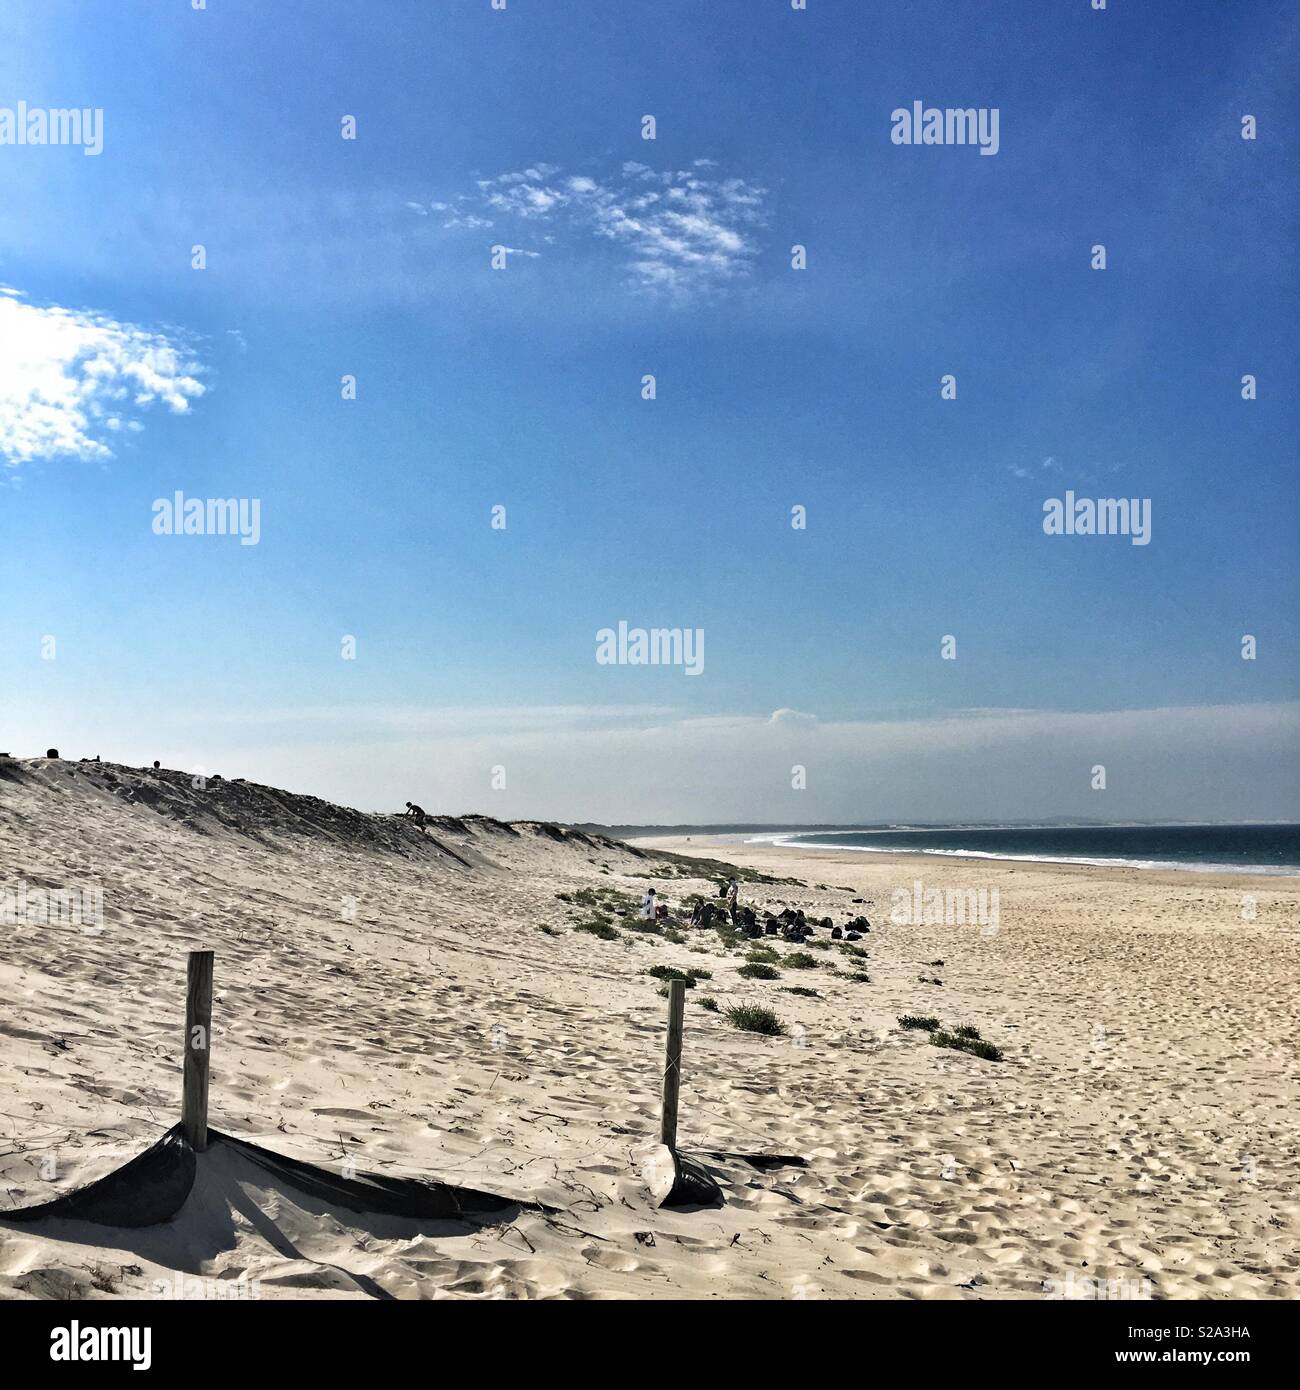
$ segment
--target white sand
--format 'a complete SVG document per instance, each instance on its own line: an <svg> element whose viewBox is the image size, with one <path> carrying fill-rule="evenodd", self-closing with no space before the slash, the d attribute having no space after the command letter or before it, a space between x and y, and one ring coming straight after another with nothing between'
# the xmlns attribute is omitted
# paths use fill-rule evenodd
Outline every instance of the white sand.
<svg viewBox="0 0 1300 1390"><path fill-rule="evenodd" d="M556 898L592 886L639 894L650 880L674 903L707 880L646 878L646 863L625 850L476 821L432 829L468 866L429 847L414 828L228 784L195 792L181 775L31 760L0 781L0 886L103 887L104 927L5 925L0 971L0 1207L17 1207L69 1191L142 1149L178 1118L185 952L216 950L212 1124L310 1162L473 1185L557 1208L476 1229L333 1212L214 1151L185 1210L169 1225L131 1233L57 1222L0 1226L0 1296L413 1297L1045 1298L1044 1280L1086 1296L1091 1278L1154 1297L1295 1297L1298 1291L1295 1102L1300 885L1286 879L1098 870L694 843L674 847L833 887L746 886L741 901L844 917L866 911L869 984L848 977L853 961L839 949L812 952L840 969L785 970L776 982L745 981L715 932L674 944L627 933L612 943L572 929L589 912ZM760 1173L735 1160L715 1164L727 1199L718 1210L671 1213L652 1206L637 1154L656 1133L666 1004L644 971L657 962L714 972L688 995L681 1148L802 1154L810 1166ZM920 877L928 887L998 888L999 927L890 924L890 891ZM972 1022L1006 1053L1000 1063L942 1049L896 1023L904 1012ZM738 1032L697 1001L769 1003L792 1028L778 1040ZM790 984L817 989L818 999L781 993Z"/></svg>

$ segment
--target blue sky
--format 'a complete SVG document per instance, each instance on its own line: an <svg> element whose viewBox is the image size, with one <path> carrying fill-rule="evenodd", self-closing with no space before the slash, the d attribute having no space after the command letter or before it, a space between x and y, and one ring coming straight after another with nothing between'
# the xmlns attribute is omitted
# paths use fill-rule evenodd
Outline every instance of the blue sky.
<svg viewBox="0 0 1300 1390"><path fill-rule="evenodd" d="M0 744L241 774L355 802L620 820L841 820L1045 814L1270 817L1300 812L1295 745L1297 688L1294 289L1296 6L1279 3L872 4L832 0L603 5L477 0L359 5L15 1L0 15L0 106L103 108L104 151L0 146L0 277L11 345L0 468L0 643L6 654ZM1042 502L1075 494L1151 498L1153 542L1043 535ZM594 633L617 623L704 629L706 670L597 665ZM262 540L153 535L151 505L180 488L189 496L260 498ZM889 113L912 103L1000 110L1000 150L891 144ZM33 437L30 413L51 400L40 345L60 308L51 354L77 402ZM88 394L85 361L104 352L131 385L125 398ZM1084 774L1109 757L1116 772L1101 803ZM1184 734L1152 753L1152 727ZM342 374L357 375L358 399L340 400ZM517 249L492 271L491 245Z"/></svg>

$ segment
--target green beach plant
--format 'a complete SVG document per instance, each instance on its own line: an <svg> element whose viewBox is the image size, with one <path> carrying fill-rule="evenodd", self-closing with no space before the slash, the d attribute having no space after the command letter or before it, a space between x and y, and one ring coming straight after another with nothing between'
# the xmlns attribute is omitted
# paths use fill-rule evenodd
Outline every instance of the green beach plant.
<svg viewBox="0 0 1300 1390"><path fill-rule="evenodd" d="M999 1048L989 1042L943 1031L935 1031L930 1036L930 1041L933 1045L963 1052L991 1061L1003 1061L1003 1054Z"/></svg>
<svg viewBox="0 0 1300 1390"><path fill-rule="evenodd" d="M762 1006L750 1004L741 1004L729 1008L726 1012L726 1018L737 1029L769 1036L783 1036L787 1030L785 1024L772 1010Z"/></svg>

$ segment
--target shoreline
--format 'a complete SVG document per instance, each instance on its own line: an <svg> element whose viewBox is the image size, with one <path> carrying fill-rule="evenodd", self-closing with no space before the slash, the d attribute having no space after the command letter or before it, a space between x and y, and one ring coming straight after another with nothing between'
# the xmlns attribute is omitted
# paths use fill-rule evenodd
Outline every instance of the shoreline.
<svg viewBox="0 0 1300 1390"><path fill-rule="evenodd" d="M1115 877L1139 877L1144 883L1177 885L1198 884L1208 887L1239 888L1251 885L1276 891L1284 885L1300 883L1300 870L1276 870L1258 866L1236 868L1222 865L1163 865L1159 863L1098 862L1087 859L1051 859L977 852L936 852L923 849L864 849L842 845L792 845L781 837L759 838L736 831L714 835L639 835L627 839L626 844L706 859L735 859L741 855L754 855L760 859L788 858L853 867L861 863L896 869L926 865L935 870L966 866L987 866L991 870L1075 874Z"/></svg>
<svg viewBox="0 0 1300 1390"><path fill-rule="evenodd" d="M782 837L756 838L749 833L730 832L714 835L629 837L625 842L639 847L706 858L733 858L746 853L762 858L807 858L810 864L820 862L852 867L863 862L889 868L929 866L931 870L964 866L987 866L990 870L1036 872L1090 876L1133 877L1152 884L1233 888L1253 886L1277 891L1281 885L1300 885L1300 870L1272 870L1255 866L1239 869L1228 866L1196 866L1047 859L977 853L890 849L868 850L862 848L788 843Z"/></svg>

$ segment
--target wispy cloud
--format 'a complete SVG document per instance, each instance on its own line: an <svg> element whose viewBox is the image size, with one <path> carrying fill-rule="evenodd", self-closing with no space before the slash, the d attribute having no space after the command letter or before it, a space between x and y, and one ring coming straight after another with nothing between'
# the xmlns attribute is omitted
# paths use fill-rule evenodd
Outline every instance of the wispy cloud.
<svg viewBox="0 0 1300 1390"><path fill-rule="evenodd" d="M181 415L205 389L198 377L202 370L191 349L175 337L94 312L29 303L19 291L0 286L0 456L10 468L36 460L66 457L88 460L112 457L114 438L143 429L136 415L156 402Z"/></svg>
<svg viewBox="0 0 1300 1390"><path fill-rule="evenodd" d="M1047 456L1037 466L1016 464L1008 465L1008 471L1016 478L1046 482L1053 476L1062 477L1065 471L1061 463L1053 456ZM1098 481L1122 471L1123 465L1118 462L1094 468L1071 466L1070 477L1079 482L1093 482Z"/></svg>
<svg viewBox="0 0 1300 1390"><path fill-rule="evenodd" d="M1060 466L1054 457L1050 456L1042 460L1038 467L1013 464L1008 466L1008 470L1013 476L1023 479L1032 479L1054 470L1060 472Z"/></svg>
<svg viewBox="0 0 1300 1390"><path fill-rule="evenodd" d="M675 706L647 704L607 705L587 704L512 706L455 706L371 704L271 706L236 711L204 710L201 719L217 723L281 725L294 730L327 726L361 737L394 732L417 732L459 735L488 732L549 731L598 728L679 715Z"/></svg>
<svg viewBox="0 0 1300 1390"><path fill-rule="evenodd" d="M444 230L476 229L504 225L522 232L551 227L575 240L617 247L632 284L679 298L715 288L748 274L758 250L757 233L764 226L766 189L736 177L716 177L713 160L699 159L687 169L658 170L638 162L625 162L616 174L567 174L558 166L542 163L476 181L476 191L457 194L451 200L406 205L420 216L439 215ZM552 245L558 238L550 233L541 238Z"/></svg>

